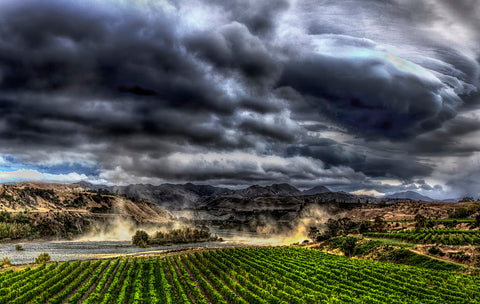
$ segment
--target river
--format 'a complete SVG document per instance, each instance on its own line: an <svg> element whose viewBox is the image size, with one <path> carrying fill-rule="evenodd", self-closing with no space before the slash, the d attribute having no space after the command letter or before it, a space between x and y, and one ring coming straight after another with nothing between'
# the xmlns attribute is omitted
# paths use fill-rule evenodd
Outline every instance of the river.
<svg viewBox="0 0 480 304"><path fill-rule="evenodd" d="M38 255L46 251L52 259L56 261L83 260L101 258L110 258L120 256L128 256L158 254L167 251L184 249L205 248L220 248L244 246L279 245L279 240L260 236L253 233L223 232L218 234L225 240L222 242L210 242L183 244L178 244L167 246L157 246L145 248L141 248L132 246L130 241L83 240L71 241L46 241L0 244L0 259L4 257L8 257L13 265L33 263ZM15 245L20 244L24 250L16 252Z"/></svg>

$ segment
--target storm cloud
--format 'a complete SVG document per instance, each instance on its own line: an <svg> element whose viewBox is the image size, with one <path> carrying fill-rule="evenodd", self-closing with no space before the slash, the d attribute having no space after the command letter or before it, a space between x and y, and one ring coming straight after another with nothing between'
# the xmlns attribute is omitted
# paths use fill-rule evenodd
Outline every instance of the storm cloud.
<svg viewBox="0 0 480 304"><path fill-rule="evenodd" d="M480 143L472 139L479 130L480 45L478 9L466 0L454 6L447 1L235 1L56 1L9 1L0 3L0 139L1 171L32 170L34 176L61 174L61 180L81 179L111 183L132 183L193 182L240 186L260 183L289 182L301 188L323 183L337 190L376 190L383 193L406 189L439 196L480 191L470 183L476 166L467 167L456 183L448 173L466 157L474 162L480 149Z"/></svg>

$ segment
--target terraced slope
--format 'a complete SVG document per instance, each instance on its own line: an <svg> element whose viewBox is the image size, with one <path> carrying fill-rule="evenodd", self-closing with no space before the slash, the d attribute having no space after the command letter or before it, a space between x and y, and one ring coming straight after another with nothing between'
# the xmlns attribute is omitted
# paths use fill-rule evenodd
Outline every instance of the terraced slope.
<svg viewBox="0 0 480 304"><path fill-rule="evenodd" d="M383 233L366 233L363 235L370 237L383 238L396 239L421 244L431 244L454 245L480 245L480 230L468 230L448 229L428 228L420 231L414 230L409 230L391 231Z"/></svg>

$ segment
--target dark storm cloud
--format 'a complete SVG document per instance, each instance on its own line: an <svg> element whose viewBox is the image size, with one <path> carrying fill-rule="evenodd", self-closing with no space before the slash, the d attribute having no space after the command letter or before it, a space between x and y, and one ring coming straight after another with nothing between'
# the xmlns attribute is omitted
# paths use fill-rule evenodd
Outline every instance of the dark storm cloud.
<svg viewBox="0 0 480 304"><path fill-rule="evenodd" d="M162 106L189 110L195 106L205 111L232 112L230 105L222 100L222 95L192 58L182 50L183 46L172 22L167 15L161 15L155 20L142 19L141 15L124 11L118 16L101 9L90 11L81 7L62 5L55 1L48 1L44 3L27 2L2 13L2 25L1 58L2 79L0 89L5 92L16 92L21 91L75 94L86 97L123 98L131 94L147 97L151 96L151 105Z"/></svg>
<svg viewBox="0 0 480 304"><path fill-rule="evenodd" d="M388 63L378 59L364 60L360 62L349 59L335 59L317 55L297 61L289 62L284 69L279 85L291 87L308 96L311 105L328 117L334 117L342 124L349 128L353 128L374 136L386 136L390 138L397 138L410 137L423 132L437 128L445 121L454 117L455 113L454 108L458 100L442 91L443 87L441 83L422 78L416 75L395 71Z"/></svg>
<svg viewBox="0 0 480 304"><path fill-rule="evenodd" d="M350 147L345 147L337 142L331 140L318 143L319 142L297 146L290 146L287 150L288 155L301 155L321 160L325 163L327 167L334 166L346 166L372 177L392 177L404 180L408 180L417 176L428 176L433 170L430 166L423 164L413 157L404 157L401 155L376 155L373 151L363 152L356 151Z"/></svg>
<svg viewBox="0 0 480 304"><path fill-rule="evenodd" d="M187 1L81 2L50 0L46 1L5 1L0 6L0 152L5 155L15 155L20 163L33 163L43 170L50 165L52 173L71 170L81 161L86 169L98 165L98 170L83 170L113 182L209 181L225 184L291 182L302 187L322 183L354 190L366 186L382 190L393 190L394 186L381 185L372 179L391 178L402 180L401 189L439 190L426 179L437 169L426 157L440 157L463 153L470 155L479 150L478 143L456 145L456 138L467 136L478 130L478 117L463 116L478 108L479 63L477 20L471 1L462 1L458 6L433 1L322 1L321 5L316 1ZM464 42L457 36L468 37L477 35Z"/></svg>
<svg viewBox="0 0 480 304"><path fill-rule="evenodd" d="M295 130L289 130L287 126L283 123L281 119L271 122L262 121L257 119L247 118L242 120L242 121L238 127L238 129L242 131L246 134L256 134L264 136L272 140L283 142L293 142L296 134Z"/></svg>
<svg viewBox="0 0 480 304"><path fill-rule="evenodd" d="M57 145L74 147L80 138L76 135L83 136L84 141L102 141L135 134L139 136L161 135L195 143L214 142L221 136L221 129L212 124L205 125L212 113L227 115L233 113L231 103L203 72L198 64L182 50L182 45L174 26L168 16L161 16L154 20L146 20L134 12L121 11L121 17L100 7L95 11L79 5L67 5L57 1L40 2L25 2L2 10L0 48L0 89L4 98L1 109L4 126L0 131L2 140L20 141L28 145Z"/></svg>
<svg viewBox="0 0 480 304"><path fill-rule="evenodd" d="M305 1L300 4L301 23L307 28L312 38L320 41L318 49L313 45L312 50L301 53L300 59L287 62L279 85L289 86L295 89L309 101L308 107L317 107L324 117L332 117L352 131L395 139L411 138L431 130L437 129L457 114L458 110L468 104L478 108L479 100L479 65L466 50L470 49L478 54L478 31L471 26L480 22L470 1L462 1L458 8L452 9L456 5L426 1L363 1L360 6L357 1L327 1L321 2L325 9L317 9L316 1ZM384 46L395 45L402 58L384 52ZM471 9L464 19L451 11ZM355 4L355 18L350 17Z"/></svg>
<svg viewBox="0 0 480 304"><path fill-rule="evenodd" d="M413 140L405 144L405 150L417 155L444 156L465 155L469 155L479 150L480 146L478 142L472 140L461 144L458 142L463 138L467 138L470 136L476 138L475 132L480 131L480 122L478 118L456 117L455 119L448 122L441 128L431 133L424 136L420 136Z"/></svg>
<svg viewBox="0 0 480 304"><path fill-rule="evenodd" d="M253 35L245 25L234 22L224 26L216 33L203 32L182 36L174 18L165 14L148 19L136 11L117 9L110 11L101 6L92 9L79 5L67 5L57 1L37 2L32 1L10 6L2 12L0 50L0 65L1 69L0 90L6 99L2 104L2 118L5 123L0 132L7 153L17 153L14 148L45 147L77 148L80 143L105 144L118 153L143 153L160 156L190 145L217 150L250 147L265 137L277 140L292 140L294 135L280 131L275 125L264 131L266 125L252 119L234 121L234 106L263 114L277 112L281 109L277 103L268 99L268 92L262 89L262 78L266 83L279 69L259 38ZM202 59L222 74L229 75L236 72L245 81L259 87L254 95L247 91L240 96L226 96L219 82L205 73ZM238 129L234 139L225 135L225 128ZM223 54L216 40L225 47ZM103 167L113 166L102 162Z"/></svg>
<svg viewBox="0 0 480 304"><path fill-rule="evenodd" d="M257 87L259 82L264 85L272 81L279 69L278 64L266 48L262 40L258 37L252 34L246 26L242 24L234 22L220 28L218 32L207 31L209 32L194 33L186 42L189 49L200 58L205 60L212 64L223 72L239 71L240 73L250 86Z"/></svg>
<svg viewBox="0 0 480 304"><path fill-rule="evenodd" d="M216 0L211 2L219 6L223 7L223 9L231 15L232 20L233 20L246 25L250 32L260 36L269 34L276 29L276 23L278 19L278 15L289 7L288 1L284 0L262 1L246 1L240 0L228 1Z"/></svg>

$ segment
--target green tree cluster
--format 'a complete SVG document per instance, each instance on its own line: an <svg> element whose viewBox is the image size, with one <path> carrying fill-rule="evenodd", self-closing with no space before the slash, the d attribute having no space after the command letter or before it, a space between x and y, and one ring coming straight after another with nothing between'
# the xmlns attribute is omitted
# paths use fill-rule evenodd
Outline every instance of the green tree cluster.
<svg viewBox="0 0 480 304"><path fill-rule="evenodd" d="M42 264L50 261L51 259L50 255L47 253L42 253L35 259L35 263L38 264Z"/></svg>
<svg viewBox="0 0 480 304"><path fill-rule="evenodd" d="M149 245L160 245L171 244L190 243L212 241L221 241L221 239L213 235L207 230L191 228L183 228L181 229L175 229L165 232L159 231L150 236L146 232L142 230L138 230L132 238L132 243L136 246L141 247L145 247Z"/></svg>

